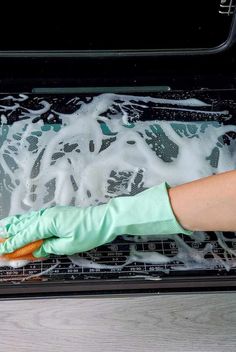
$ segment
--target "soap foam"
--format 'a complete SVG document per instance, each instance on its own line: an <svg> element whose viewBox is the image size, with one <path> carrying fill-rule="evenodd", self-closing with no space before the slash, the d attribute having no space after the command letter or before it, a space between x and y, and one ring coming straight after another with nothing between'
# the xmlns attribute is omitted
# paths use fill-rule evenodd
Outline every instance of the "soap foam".
<svg viewBox="0 0 236 352"><path fill-rule="evenodd" d="M217 122L139 121L136 114L134 123L125 109L126 105L132 105L136 110L150 102L172 106L185 106L189 111L193 109L210 108L208 104L197 99L176 100L108 94L104 94L94 98L88 102L80 102L78 110L70 114L64 114L51 110L51 104L45 100L40 101L41 107L37 110L25 109L21 113L17 122L10 126L6 124L5 114L10 110L15 111L26 98L25 94L13 99L13 105L7 106L1 100L0 111L3 117L0 132L0 218L55 205L73 205L83 207L105 203L111 198L121 195L135 194L145 189L166 181L173 186L221 172L235 169L236 155L235 142L230 136L230 144L223 143L223 136L230 132L236 132L236 127L232 125L224 125ZM200 266L209 265L209 260L204 259L206 253L211 251L210 245L201 252L187 247L179 236L174 237L180 251L175 259L185 263L185 268L195 268ZM137 253L133 248L126 264L136 260L152 263L171 261L158 253ZM38 118L45 113L49 114L50 122L57 113L62 124L45 124ZM214 253L211 266L219 264L219 260ZM77 255L77 264L86 265L81 260ZM227 111L220 111L220 115L227 115ZM119 112L113 108L117 105L120 107ZM113 115L104 114L109 110ZM7 265L14 265L11 261ZM222 264L226 268L227 264Z"/></svg>

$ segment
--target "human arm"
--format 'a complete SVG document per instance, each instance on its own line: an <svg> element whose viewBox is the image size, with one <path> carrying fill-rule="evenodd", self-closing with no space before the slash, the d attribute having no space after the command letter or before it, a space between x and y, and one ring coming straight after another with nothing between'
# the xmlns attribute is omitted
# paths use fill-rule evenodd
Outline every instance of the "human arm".
<svg viewBox="0 0 236 352"><path fill-rule="evenodd" d="M134 235L169 234L182 233L189 234L193 231L201 230L206 231L236 231L236 171L231 171L170 188L164 183L144 191L135 196L113 198L106 204L94 207L83 208L73 207L54 207L26 214L5 219L6 242L0 246L0 254L11 252L29 243L41 239L45 240L40 249L34 252L34 256L38 258L51 254L71 254L88 250L114 240L118 235L127 234Z"/></svg>
<svg viewBox="0 0 236 352"><path fill-rule="evenodd" d="M174 187L169 189L169 197L173 211L177 219L184 228L194 231L236 231L236 171L234 170L203 178L198 180Z"/></svg>

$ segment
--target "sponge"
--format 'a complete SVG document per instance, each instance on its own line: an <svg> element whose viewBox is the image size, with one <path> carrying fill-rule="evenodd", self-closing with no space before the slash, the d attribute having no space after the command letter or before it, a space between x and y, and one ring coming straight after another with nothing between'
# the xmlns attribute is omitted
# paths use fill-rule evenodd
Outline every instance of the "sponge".
<svg viewBox="0 0 236 352"><path fill-rule="evenodd" d="M43 241L44 240L37 240L37 241L30 243L23 247L18 249L11 253L5 254L1 256L0 257L1 259L10 260L25 260L32 261L39 260L39 259L34 257L32 253L42 245ZM0 238L0 243L5 242L7 239Z"/></svg>

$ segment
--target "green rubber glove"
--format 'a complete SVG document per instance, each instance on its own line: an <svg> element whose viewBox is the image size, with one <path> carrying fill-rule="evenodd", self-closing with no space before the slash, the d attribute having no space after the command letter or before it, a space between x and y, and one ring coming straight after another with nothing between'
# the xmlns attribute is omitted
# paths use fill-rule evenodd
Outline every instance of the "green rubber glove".
<svg viewBox="0 0 236 352"><path fill-rule="evenodd" d="M134 196L128 196L113 198L106 204L84 208L69 206L57 206L32 212L22 215L8 217L0 222L3 224L2 231L8 239L4 243L0 245L0 254L10 253L23 246L39 239L45 239L40 248L33 253L36 258L45 257L50 254L69 255L86 251L112 241L119 235L127 234L134 235L173 234L180 233L191 234L191 231L184 230L177 221L173 213L169 200L166 183L162 183L161 185L153 187Z"/></svg>

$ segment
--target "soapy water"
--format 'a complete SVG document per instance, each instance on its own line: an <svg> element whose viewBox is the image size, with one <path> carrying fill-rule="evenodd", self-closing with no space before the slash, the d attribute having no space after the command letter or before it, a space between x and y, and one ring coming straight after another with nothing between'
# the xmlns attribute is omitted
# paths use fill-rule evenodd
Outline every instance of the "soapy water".
<svg viewBox="0 0 236 352"><path fill-rule="evenodd" d="M132 242L130 246L130 252L123 264L111 265L96 263L96 254L93 258L93 253L89 254L90 259L82 257L79 253L69 257L73 264L85 268L97 269L101 271L109 269L120 271L128 267L133 263L137 263L154 264L158 265L158 271L167 274L169 274L171 270L178 271L196 270L209 269L207 270L223 269L227 271L236 267L236 252L231 248L232 242L234 246L236 242L236 237L230 238L226 237L222 232L217 232L216 235L218 240L217 247L215 242L210 242L206 241L208 234L203 232L194 232L190 238L195 241L191 243L186 243L180 235L163 236L159 235L143 236L124 236L125 240ZM156 243L163 241L175 249L176 254L169 255L169 253L162 254L156 251L154 252L149 251L137 250L135 243L143 243L146 241L152 243ZM219 248L223 249L223 254L218 254Z"/></svg>
<svg viewBox="0 0 236 352"><path fill-rule="evenodd" d="M179 121L139 121L139 111L149 104L155 104L155 109L183 109L186 113L201 112L205 114L230 118L227 110L212 112L209 105L203 101L191 98L180 100L106 94L87 99L73 98L75 109L72 113L63 113L52 109L52 104L45 99L41 99L37 109L22 108L21 104L31 98L23 94L16 97L4 97L0 102L1 125L0 130L0 219L7 216L56 205L73 205L83 207L105 203L113 197L124 195L133 195L145 189L166 181L173 186L221 172L235 169L236 159L235 136L236 129L235 125L225 125L216 121L183 122ZM169 237L176 243L178 254L170 258L156 252L143 253L136 250L134 245L130 245L130 254L118 270L135 261L150 263L168 263L175 261L183 263L185 269L222 267L228 270L235 265L233 257L236 253L226 245L224 234L217 233L218 240L225 253L224 261L218 257L209 243L201 251L190 247L177 235ZM102 265L76 255L68 257L77 265L97 268ZM19 262L0 262L0 266L5 265L17 267L27 264ZM8 124L8 117L18 113L13 124ZM212 253L212 258L205 258L208 253ZM204 233L192 235L197 238ZM130 241L138 241L133 236Z"/></svg>

